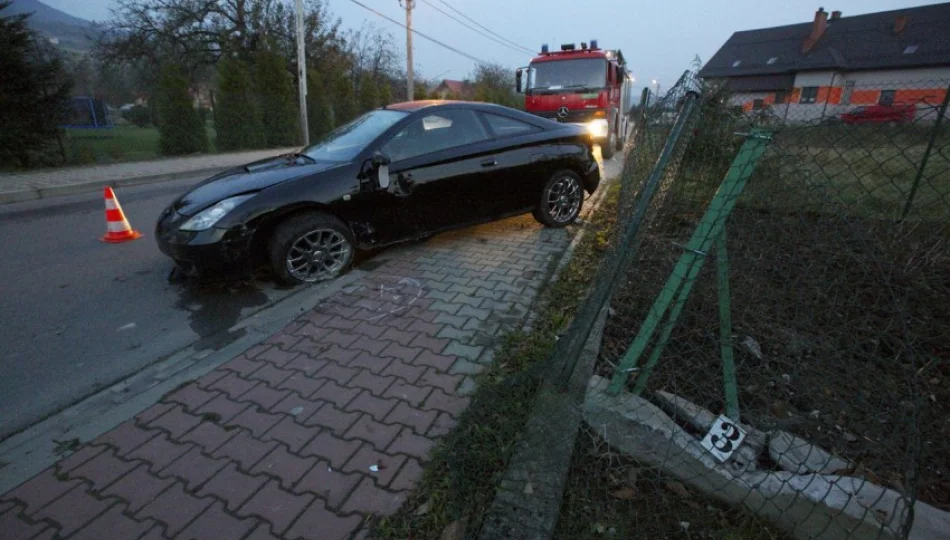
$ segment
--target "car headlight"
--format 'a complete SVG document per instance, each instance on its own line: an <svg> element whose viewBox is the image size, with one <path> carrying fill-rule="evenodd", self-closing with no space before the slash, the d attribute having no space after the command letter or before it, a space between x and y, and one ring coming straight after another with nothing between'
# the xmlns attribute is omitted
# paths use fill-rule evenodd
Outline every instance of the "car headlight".
<svg viewBox="0 0 950 540"><path fill-rule="evenodd" d="M591 135L596 138L605 137L607 136L608 128L608 120L600 118L602 119L594 119L587 123L587 127Z"/></svg>
<svg viewBox="0 0 950 540"><path fill-rule="evenodd" d="M254 194L245 194L225 199L195 215L179 227L181 230L190 231L203 231L208 229L216 224L221 219L237 206L248 199L254 196Z"/></svg>

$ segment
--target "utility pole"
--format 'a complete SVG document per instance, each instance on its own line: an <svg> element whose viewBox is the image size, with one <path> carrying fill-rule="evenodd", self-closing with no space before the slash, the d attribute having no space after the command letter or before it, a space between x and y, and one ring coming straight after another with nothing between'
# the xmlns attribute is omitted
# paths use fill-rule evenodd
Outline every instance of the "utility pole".
<svg viewBox="0 0 950 540"><path fill-rule="evenodd" d="M306 99L307 93L306 61L305 48L304 19L303 0L296 0L296 30L297 52L298 76L298 84L300 125L304 147L309 145L309 137L308 116Z"/></svg>
<svg viewBox="0 0 950 540"><path fill-rule="evenodd" d="M399 0L401 6L406 8L406 28L407 34L406 38L407 58L407 101L414 101L414 86L413 63L412 36L412 10L415 6L415 0Z"/></svg>

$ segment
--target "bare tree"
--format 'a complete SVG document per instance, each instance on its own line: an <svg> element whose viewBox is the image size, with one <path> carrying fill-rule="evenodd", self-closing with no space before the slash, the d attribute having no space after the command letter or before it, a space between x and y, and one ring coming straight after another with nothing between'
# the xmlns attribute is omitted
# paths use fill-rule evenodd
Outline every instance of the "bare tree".
<svg viewBox="0 0 950 540"><path fill-rule="evenodd" d="M391 77L399 74L399 68L400 58L396 51L396 47L392 35L371 24L365 24L360 29L349 33L349 50L354 59L352 76L355 81L360 81L365 73L369 73L373 81L378 84L379 80L384 77Z"/></svg>
<svg viewBox="0 0 950 540"><path fill-rule="evenodd" d="M230 52L246 62L268 42L288 61L288 68L293 67L295 46L294 9L291 0L118 0L112 19L96 42L98 56L108 62L131 64L138 62L145 72L157 73L166 59L174 58L194 81L210 79L209 68L215 66L221 55ZM324 0L309 0L305 15L306 43L310 59L322 58L322 53L345 48L339 26L339 19L334 20Z"/></svg>

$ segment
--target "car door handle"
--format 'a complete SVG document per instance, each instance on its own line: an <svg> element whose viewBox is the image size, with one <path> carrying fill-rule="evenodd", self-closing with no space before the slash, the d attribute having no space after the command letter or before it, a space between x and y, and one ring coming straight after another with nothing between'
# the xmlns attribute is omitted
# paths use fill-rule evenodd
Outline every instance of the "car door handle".
<svg viewBox="0 0 950 540"><path fill-rule="evenodd" d="M497 161L494 159L486 159L481 162L481 166L484 167L493 167L497 165Z"/></svg>

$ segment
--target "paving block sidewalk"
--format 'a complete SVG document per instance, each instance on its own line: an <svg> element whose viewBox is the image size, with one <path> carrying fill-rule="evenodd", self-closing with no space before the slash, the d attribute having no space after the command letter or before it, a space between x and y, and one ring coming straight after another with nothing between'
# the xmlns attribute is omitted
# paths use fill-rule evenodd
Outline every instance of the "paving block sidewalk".
<svg viewBox="0 0 950 540"><path fill-rule="evenodd" d="M99 189L106 185L115 187L181 178L190 174L209 173L296 150L295 148L283 148L232 153L215 154L163 159L148 161L50 169L32 172L0 174L0 203L43 198L50 196L86 192Z"/></svg>
<svg viewBox="0 0 950 540"><path fill-rule="evenodd" d="M387 251L361 265L369 274L356 285L344 289L273 336L197 380L186 383L137 416L92 441L41 474L0 497L0 538L110 539L282 539L351 540L367 538L369 517L395 512L419 479L435 442L455 425L476 386L475 377L488 366L500 334L523 323L552 265L571 241L567 231L540 228L530 217L520 217L440 236L424 244Z"/></svg>

